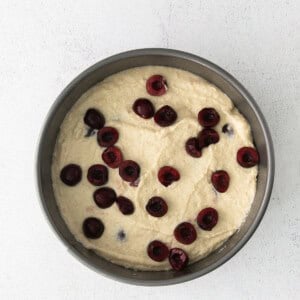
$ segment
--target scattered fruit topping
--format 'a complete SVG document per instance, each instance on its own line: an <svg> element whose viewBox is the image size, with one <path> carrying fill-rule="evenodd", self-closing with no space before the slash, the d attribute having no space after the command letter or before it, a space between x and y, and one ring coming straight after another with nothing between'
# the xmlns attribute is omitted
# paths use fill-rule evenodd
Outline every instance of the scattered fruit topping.
<svg viewBox="0 0 300 300"><path fill-rule="evenodd" d="M228 124L225 124L222 128L222 132L229 135L229 136L233 135L234 132L232 126Z"/></svg>
<svg viewBox="0 0 300 300"><path fill-rule="evenodd" d="M162 107L155 113L154 118L154 120L158 125L162 127L166 127L171 125L175 122L177 118L177 114L175 110L171 107L167 105L166 105Z"/></svg>
<svg viewBox="0 0 300 300"><path fill-rule="evenodd" d="M177 226L174 231L174 235L177 241L183 244L190 244L194 242L196 240L197 236L196 230L192 224L187 222L183 222L178 225Z"/></svg>
<svg viewBox="0 0 300 300"><path fill-rule="evenodd" d="M140 169L139 165L135 162L131 160L124 160L119 166L119 174L122 179L129 182L133 182L137 180L140 174Z"/></svg>
<svg viewBox="0 0 300 300"><path fill-rule="evenodd" d="M103 187L96 190L93 195L94 200L97 206L103 209L110 207L116 200L117 197L115 191L111 188L107 187Z"/></svg>
<svg viewBox="0 0 300 300"><path fill-rule="evenodd" d="M166 93L167 89L167 83L164 77L160 75L154 75L149 78L148 79L146 83L146 88L148 93L153 96L160 96Z"/></svg>
<svg viewBox="0 0 300 300"><path fill-rule="evenodd" d="M197 138L190 138L186 141L185 148L187 153L191 156L197 158L201 157L202 153L200 148L199 141Z"/></svg>
<svg viewBox="0 0 300 300"><path fill-rule="evenodd" d="M118 168L123 159L121 150L117 147L115 146L111 146L104 150L104 151L102 154L102 159L108 166L112 168Z"/></svg>
<svg viewBox="0 0 300 300"><path fill-rule="evenodd" d="M98 144L103 147L108 147L112 146L118 141L119 135L118 131L115 128L111 127L103 127L103 128L99 130L97 136Z"/></svg>
<svg viewBox="0 0 300 300"><path fill-rule="evenodd" d="M108 170L106 166L99 164L94 164L96 165L92 165L88 170L87 178L90 183L96 186L100 186L106 184L108 180Z"/></svg>
<svg viewBox="0 0 300 300"><path fill-rule="evenodd" d="M155 217L160 217L164 216L167 212L168 210L168 206L164 199L156 196L157 197L152 197L148 202L146 206L146 209L149 214Z"/></svg>
<svg viewBox="0 0 300 300"><path fill-rule="evenodd" d="M153 117L155 112L153 104L147 99L143 98L140 98L135 101L133 105L133 110L136 114L145 119L148 119Z"/></svg>
<svg viewBox="0 0 300 300"><path fill-rule="evenodd" d="M117 239L121 241L125 240L126 236L125 232L123 231L125 230L119 230L117 234Z"/></svg>
<svg viewBox="0 0 300 300"><path fill-rule="evenodd" d="M169 251L167 246L163 243L157 240L153 240L155 241L150 242L147 248L147 252L149 257L153 260L159 262L160 262L164 260L168 257Z"/></svg>
<svg viewBox="0 0 300 300"><path fill-rule="evenodd" d="M179 271L183 269L183 268L187 266L189 260L188 256L185 251L179 248L172 248L169 253L169 260L170 264L174 270Z"/></svg>
<svg viewBox="0 0 300 300"><path fill-rule="evenodd" d="M229 186L230 178L227 172L223 170L218 170L211 175L211 181L214 187L218 192L222 193L226 192Z"/></svg>
<svg viewBox="0 0 300 300"><path fill-rule="evenodd" d="M197 222L200 228L201 228L204 230L210 231L216 225L218 221L218 212L213 208L209 207L200 211L197 217Z"/></svg>
<svg viewBox="0 0 300 300"><path fill-rule="evenodd" d="M85 219L82 226L83 232L86 237L90 239L96 239L101 237L104 231L104 225L100 219L94 217L90 217Z"/></svg>
<svg viewBox="0 0 300 300"><path fill-rule="evenodd" d="M133 213L134 211L134 206L132 202L132 201L125 197L121 196L119 196L116 200L116 202L118 206L120 211L125 215L129 215Z"/></svg>
<svg viewBox="0 0 300 300"><path fill-rule="evenodd" d="M255 149L251 147L242 147L244 148L240 148L237 153L237 160L240 165L245 168L250 168L258 164L259 162L259 155L256 149Z"/></svg>
<svg viewBox="0 0 300 300"><path fill-rule="evenodd" d="M60 174L60 178L64 184L68 185L69 186L74 186L80 182L82 177L82 171L80 166L75 164L68 164L70 165L66 165L61 171Z"/></svg>
<svg viewBox="0 0 300 300"><path fill-rule="evenodd" d="M101 112L98 111L98 110L91 108L87 110L84 117L84 123L93 129L99 129L103 127L105 123L105 119Z"/></svg>
<svg viewBox="0 0 300 300"><path fill-rule="evenodd" d="M198 114L198 120L201 126L202 125L204 127L212 127L218 124L220 117L217 111L213 108L203 108Z"/></svg>
<svg viewBox="0 0 300 300"><path fill-rule="evenodd" d="M210 145L210 144L214 144L218 142L219 140L219 136L217 132L213 129L205 128L199 133L198 138L199 142L199 146L201 149Z"/></svg>
<svg viewBox="0 0 300 300"><path fill-rule="evenodd" d="M180 175L178 171L174 168L170 166L165 166L161 168L160 169L158 173L158 178L161 184L162 184L167 187L167 186L171 185L174 181L178 181L180 179Z"/></svg>

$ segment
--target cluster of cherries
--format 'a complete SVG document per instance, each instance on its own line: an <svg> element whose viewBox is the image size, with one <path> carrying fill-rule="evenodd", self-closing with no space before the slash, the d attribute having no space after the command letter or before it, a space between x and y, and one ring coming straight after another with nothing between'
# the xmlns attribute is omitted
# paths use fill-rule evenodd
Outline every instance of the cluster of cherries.
<svg viewBox="0 0 300 300"><path fill-rule="evenodd" d="M115 145L119 137L117 129L110 127L105 127L105 117L97 110L92 108L87 110L83 122L90 127L89 132L97 129L97 140L99 145L106 148L102 154L103 161L112 169L118 168L120 177L132 186L137 186L141 169L138 164L131 160L124 160L121 150ZM186 152L193 157L198 158L202 156L202 149L219 141L219 134L212 128L220 122L220 116L214 108L204 108L198 114L198 120L203 129L197 137L192 137L187 140L185 146ZM165 105L155 112L152 102L145 98L139 98L134 103L132 108L134 112L142 118L147 119L154 117L154 122L163 128L171 125L177 120L177 113L172 107ZM157 239L149 243L147 250L149 257L155 261L160 262L168 258L173 269L181 271L188 263L189 258L185 251L179 248L170 249L162 242ZM117 196L115 191L108 187L101 187L94 192L93 197L97 206L103 209L110 207L115 201L123 215L130 215L135 211L132 201L122 196ZM177 241L186 245L193 243L197 237L197 233L193 225L188 222L181 222L174 230L174 235ZM201 229L210 231L218 223L218 213L213 207L207 207L199 212L196 219L198 225ZM108 170L106 166L99 164L95 164L88 169L87 178L90 183L96 186L105 185L108 181ZM84 233L87 238L94 239L101 237L104 231L104 224L98 218L90 217L84 220L82 227ZM70 163L61 170L60 178L66 185L74 186L81 181L82 173L80 166ZM237 153L237 161L242 167L249 168L259 163L259 156L256 150L250 147L242 147ZM161 96L167 92L167 82L162 75L153 75L147 80L146 85L147 92L153 96ZM168 212L168 205L163 198L156 196L149 199L145 209L152 217L162 217ZM158 180L166 187L180 179L180 172L171 166L163 166L158 172ZM223 170L216 170L211 177L211 181L214 187L218 192L223 193L229 188L229 174ZM225 124L222 132L229 132L229 124Z"/></svg>

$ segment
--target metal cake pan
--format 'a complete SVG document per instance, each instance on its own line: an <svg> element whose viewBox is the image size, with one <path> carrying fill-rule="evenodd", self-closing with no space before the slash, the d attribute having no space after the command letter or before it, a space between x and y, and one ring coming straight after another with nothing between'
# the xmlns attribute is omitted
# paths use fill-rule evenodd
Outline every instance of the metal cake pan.
<svg viewBox="0 0 300 300"><path fill-rule="evenodd" d="M184 52L167 49L141 49L126 52L112 56L95 64L76 77L60 94L50 110L41 133L37 157L37 181L41 202L47 217L55 231L66 246L75 256L87 265L102 274L114 279L124 282L137 285L165 285L183 282L199 277L217 268L236 254L248 241L258 226L265 212L270 198L274 175L274 155L271 137L265 120L253 98L241 84L231 75L216 65L200 57ZM214 84L230 97L235 105L250 123L255 144L260 154L259 172L256 195L249 214L241 228L219 249L215 251L205 258L189 266L181 271L136 271L116 265L102 258L84 247L74 238L61 217L53 192L51 176L51 165L54 148L60 126L66 114L81 95L94 85L112 74L131 68L146 65L157 65L168 66L186 70L202 77Z"/></svg>

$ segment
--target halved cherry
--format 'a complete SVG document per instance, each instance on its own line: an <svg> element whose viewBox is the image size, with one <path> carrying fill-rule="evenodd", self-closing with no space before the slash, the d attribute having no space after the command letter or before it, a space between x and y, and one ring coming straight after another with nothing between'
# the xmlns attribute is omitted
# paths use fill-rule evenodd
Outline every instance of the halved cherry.
<svg viewBox="0 0 300 300"><path fill-rule="evenodd" d="M201 126L202 125L204 127L212 127L218 124L220 117L217 111L213 108L203 108L198 114L198 120Z"/></svg>
<svg viewBox="0 0 300 300"><path fill-rule="evenodd" d="M243 147L239 149L237 153L237 160L240 165L245 168L250 168L258 164L259 162L259 154L256 149L255 149L251 147Z"/></svg>
<svg viewBox="0 0 300 300"><path fill-rule="evenodd" d="M197 158L201 157L202 153L200 148L199 141L197 138L190 138L186 141L185 148L187 153L191 156Z"/></svg>
<svg viewBox="0 0 300 300"><path fill-rule="evenodd" d="M80 182L82 177L82 171L80 166L75 164L68 164L61 170L60 174L60 178L64 184L68 185L69 186L74 186Z"/></svg>
<svg viewBox="0 0 300 300"><path fill-rule="evenodd" d="M102 208L103 209L110 207L116 200L117 197L115 191L111 188L107 187L103 187L96 190L93 195L94 201L98 207Z"/></svg>
<svg viewBox="0 0 300 300"><path fill-rule="evenodd" d="M147 252L149 257L153 260L159 262L160 262L164 260L168 257L169 251L167 246L163 243L157 240L153 240L155 241L150 242L147 248Z"/></svg>
<svg viewBox="0 0 300 300"><path fill-rule="evenodd" d="M171 107L167 105L166 105L162 107L155 113L154 118L154 120L158 125L162 127L166 127L171 125L175 122L177 118L177 114L175 110Z"/></svg>
<svg viewBox="0 0 300 300"><path fill-rule="evenodd" d="M131 160L124 160L119 166L119 174L122 179L129 182L133 182L137 180L140 174L140 169L139 165L135 162Z"/></svg>
<svg viewBox="0 0 300 300"><path fill-rule="evenodd" d="M102 154L102 159L108 166L112 168L116 168L119 166L123 159L121 150L117 147L115 146L111 146L104 150L104 151Z"/></svg>
<svg viewBox="0 0 300 300"><path fill-rule="evenodd" d="M160 169L158 173L158 178L161 183L162 184L167 187L168 186L172 184L174 182L179 180L180 179L180 175L178 171L174 168L170 166L165 166L161 168Z"/></svg>
<svg viewBox="0 0 300 300"><path fill-rule="evenodd" d="M211 181L214 187L218 192L222 193L226 192L229 186L230 178L227 172L223 170L218 170L211 175Z"/></svg>
<svg viewBox="0 0 300 300"><path fill-rule="evenodd" d="M121 196L119 196L116 200L116 202L118 206L120 211L125 215L129 215L133 213L134 211L134 206L132 202L132 201L125 197Z"/></svg>
<svg viewBox="0 0 300 300"><path fill-rule="evenodd" d="M168 210L168 206L164 199L156 196L157 197L154 197L150 198L146 206L146 209L149 214L155 217L160 217L164 216L167 212Z"/></svg>
<svg viewBox="0 0 300 300"><path fill-rule="evenodd" d="M98 131L97 136L97 140L99 145L103 147L109 147L114 145L117 141L119 137L119 133L118 132L115 128L111 127L104 127Z"/></svg>
<svg viewBox="0 0 300 300"><path fill-rule="evenodd" d="M105 123L105 119L101 112L93 108L91 108L87 110L84 117L84 123L93 129L99 129L103 127Z"/></svg>
<svg viewBox="0 0 300 300"><path fill-rule="evenodd" d="M197 223L201 229L202 228L204 230L209 231L217 224L218 220L218 212L213 208L209 207L200 211L197 217Z"/></svg>
<svg viewBox="0 0 300 300"><path fill-rule="evenodd" d="M196 240L197 236L196 230L192 224L188 222L181 222L174 230L174 235L177 241L184 244L190 244L194 242Z"/></svg>
<svg viewBox="0 0 300 300"><path fill-rule="evenodd" d="M85 236L90 239L96 239L101 237L103 233L105 228L104 225L100 219L94 217L90 217L85 219L82 225L82 229Z"/></svg>
<svg viewBox="0 0 300 300"><path fill-rule="evenodd" d="M154 75L149 78L148 79L146 83L146 88L148 93L153 96L160 96L166 93L167 89L167 83L164 77L160 75Z"/></svg>
<svg viewBox="0 0 300 300"><path fill-rule="evenodd" d="M136 114L145 119L148 119L154 116L154 111L155 113L154 107L150 100L144 98L140 98L135 101L133 105L133 110Z"/></svg>
<svg viewBox="0 0 300 300"><path fill-rule="evenodd" d="M186 267L188 263L189 259L188 256L185 251L179 248L172 248L169 253L169 260L170 264L174 270L179 271Z"/></svg>
<svg viewBox="0 0 300 300"><path fill-rule="evenodd" d="M90 183L96 186L100 186L106 184L108 180L108 170L106 166L99 164L94 164L96 165L92 165L88 170L87 178Z"/></svg>
<svg viewBox="0 0 300 300"><path fill-rule="evenodd" d="M199 147L201 148L209 146L210 144L214 144L218 142L219 140L219 136L217 132L214 129L206 128L199 133L198 137L199 143Z"/></svg>

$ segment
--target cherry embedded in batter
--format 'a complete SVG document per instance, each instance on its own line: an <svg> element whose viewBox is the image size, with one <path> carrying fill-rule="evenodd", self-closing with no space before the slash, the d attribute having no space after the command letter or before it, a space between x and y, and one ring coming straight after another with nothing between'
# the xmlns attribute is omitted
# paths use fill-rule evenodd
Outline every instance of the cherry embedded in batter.
<svg viewBox="0 0 300 300"><path fill-rule="evenodd" d="M255 149L251 147L243 147L239 149L237 153L237 160L240 165L245 168L250 168L258 164L259 162L259 155L256 149Z"/></svg>
<svg viewBox="0 0 300 300"><path fill-rule="evenodd" d="M232 126L228 124L225 124L222 128L222 132L229 135L230 136L232 136L234 132Z"/></svg>
<svg viewBox="0 0 300 300"><path fill-rule="evenodd" d="M212 127L218 124L220 117L217 111L213 108L203 108L198 114L198 120L201 126L202 125L204 127Z"/></svg>
<svg viewBox="0 0 300 300"><path fill-rule="evenodd" d="M222 193L226 192L229 186L230 178L227 172L223 170L218 170L211 175L211 181L214 187L218 192Z"/></svg>
<svg viewBox="0 0 300 300"><path fill-rule="evenodd" d="M149 214L155 217L160 217L164 216L167 212L168 210L168 206L164 199L156 196L157 197L152 197L148 202L146 206L146 209Z"/></svg>
<svg viewBox="0 0 300 300"><path fill-rule="evenodd" d="M105 123L105 119L101 112L93 108L91 108L87 110L84 117L84 123L93 129L99 129L103 127Z"/></svg>
<svg viewBox="0 0 300 300"><path fill-rule="evenodd" d="M169 261L171 266L174 270L179 271L183 269L187 266L189 260L188 256L185 251L179 248L172 248L169 253Z"/></svg>
<svg viewBox="0 0 300 300"><path fill-rule="evenodd" d="M198 138L199 142L199 146L200 148L207 147L212 144L216 144L219 140L219 136L217 132L214 129L206 128L199 133Z"/></svg>
<svg viewBox="0 0 300 300"><path fill-rule="evenodd" d="M118 131L115 128L111 127L104 127L98 131L97 138L98 144L103 147L108 147L112 146L118 141L119 135Z"/></svg>
<svg viewBox="0 0 300 300"><path fill-rule="evenodd" d="M160 262L164 260L168 257L169 251L167 246L163 243L157 240L153 240L155 241L150 242L147 248L147 252L149 257L153 260L159 262Z"/></svg>
<svg viewBox="0 0 300 300"><path fill-rule="evenodd" d="M162 127L166 127L171 125L175 122L177 118L177 114L175 110L171 107L167 105L166 105L162 107L155 113L154 118L154 120L158 125Z"/></svg>
<svg viewBox="0 0 300 300"><path fill-rule="evenodd" d="M124 160L119 166L119 174L122 179L129 182L133 182L137 180L140 174L140 169L139 165L135 162L131 160Z"/></svg>
<svg viewBox="0 0 300 300"><path fill-rule="evenodd" d="M103 187L96 190L93 195L94 201L98 207L102 208L103 209L110 207L116 200L117 197L115 191L111 188L107 187Z"/></svg>
<svg viewBox="0 0 300 300"><path fill-rule="evenodd" d="M134 210L134 206L132 202L132 201L125 197L121 196L119 196L116 200L117 206L118 204L119 210L123 213L121 214L128 215L133 214Z"/></svg>
<svg viewBox="0 0 300 300"><path fill-rule="evenodd" d="M187 153L191 156L197 158L201 157L202 153L200 148L199 141L197 138L190 138L186 141L185 148Z"/></svg>
<svg viewBox="0 0 300 300"><path fill-rule="evenodd" d="M84 220L82 227L83 232L86 237L90 239L96 239L101 237L103 233L105 228L104 225L100 219L93 217L89 217Z"/></svg>
<svg viewBox="0 0 300 300"><path fill-rule="evenodd" d="M123 159L121 150L117 147L115 146L111 146L104 150L104 151L102 154L102 159L108 166L112 168L118 168Z"/></svg>
<svg viewBox="0 0 300 300"><path fill-rule="evenodd" d="M180 179L180 175L178 171L174 168L170 166L165 166L161 168L160 169L158 173L158 178L161 183L162 184L167 187L168 186L172 184L174 182L179 180Z"/></svg>
<svg viewBox="0 0 300 300"><path fill-rule="evenodd" d="M217 224L218 220L218 212L213 208L209 207L200 211L197 217L197 223L201 229L208 231L212 230L213 227Z"/></svg>
<svg viewBox="0 0 300 300"><path fill-rule="evenodd" d="M68 164L70 165L66 165L61 171L60 174L60 178L64 184L68 185L69 186L74 186L80 182L82 177L82 171L80 166L75 164Z"/></svg>
<svg viewBox="0 0 300 300"><path fill-rule="evenodd" d="M108 170L106 166L99 164L94 164L96 165L92 165L88 170L87 178L90 183L96 186L100 186L106 184L108 180Z"/></svg>
<svg viewBox="0 0 300 300"><path fill-rule="evenodd" d="M140 98L135 101L133 105L133 110L136 114L145 119L148 119L153 117L155 112L153 104L147 99L143 98Z"/></svg>
<svg viewBox="0 0 300 300"><path fill-rule="evenodd" d="M185 222L181 223L176 227L174 231L174 235L177 241L183 244L190 244L194 242L196 240L197 236L196 230L192 224L188 222Z"/></svg>
<svg viewBox="0 0 300 300"><path fill-rule="evenodd" d="M146 83L146 88L148 93L153 96L160 96L166 93L167 89L167 83L164 77L160 75L154 75L149 78L148 79Z"/></svg>

